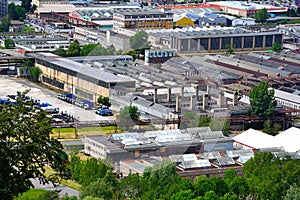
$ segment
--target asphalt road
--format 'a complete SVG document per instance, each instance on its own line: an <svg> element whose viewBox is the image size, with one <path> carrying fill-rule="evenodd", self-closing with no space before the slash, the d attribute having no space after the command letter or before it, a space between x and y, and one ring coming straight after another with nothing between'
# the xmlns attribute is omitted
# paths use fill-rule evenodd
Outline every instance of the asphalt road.
<svg viewBox="0 0 300 200"><path fill-rule="evenodd" d="M54 191L59 191L59 196L61 196L61 197L66 195L71 196L77 196L79 200L79 193L78 191L66 186L62 185L60 185L56 187L53 186L53 184L46 184L44 185L40 183L38 179L33 179L31 180L35 188Z"/></svg>

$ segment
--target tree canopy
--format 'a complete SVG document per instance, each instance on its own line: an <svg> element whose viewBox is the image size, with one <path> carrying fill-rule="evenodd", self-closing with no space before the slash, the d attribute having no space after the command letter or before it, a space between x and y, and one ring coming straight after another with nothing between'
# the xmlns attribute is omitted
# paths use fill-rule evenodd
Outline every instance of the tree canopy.
<svg viewBox="0 0 300 200"><path fill-rule="evenodd" d="M260 23L265 22L267 22L265 21L269 18L268 13L266 8L264 8L260 10L255 13L255 18L256 22Z"/></svg>
<svg viewBox="0 0 300 200"><path fill-rule="evenodd" d="M73 42L72 42L68 48L67 52L67 56L80 56L80 46L78 42L79 41L75 41Z"/></svg>
<svg viewBox="0 0 300 200"><path fill-rule="evenodd" d="M15 45L14 41L10 38L6 38L4 41L5 48L9 49L10 48L14 48L15 46Z"/></svg>
<svg viewBox="0 0 300 200"><path fill-rule="evenodd" d="M18 105L0 105L0 164L1 168L0 175L0 195L2 199L9 200L32 187L31 178L37 178L44 183L50 182L43 173L45 172L44 167L45 163L53 163L56 154L62 151L63 147L56 139L50 138L50 134L52 129L50 125L50 118L47 117L47 113L40 109L35 109L32 103L25 105L24 100L27 92L22 93L18 93Z"/></svg>
<svg viewBox="0 0 300 200"><path fill-rule="evenodd" d="M97 103L103 105L107 107L110 107L111 105L111 103L109 97L105 97L100 95L97 100Z"/></svg>
<svg viewBox="0 0 300 200"><path fill-rule="evenodd" d="M5 15L1 20L1 25L3 33L4 32L8 32L9 30L9 28L11 24L11 20L9 15Z"/></svg>
<svg viewBox="0 0 300 200"><path fill-rule="evenodd" d="M282 46L278 43L273 43L272 46L272 50L275 52L281 52L282 50Z"/></svg>
<svg viewBox="0 0 300 200"><path fill-rule="evenodd" d="M150 43L148 41L148 34L143 30L138 32L135 35L130 37L130 45L132 49L137 50L143 49L150 48Z"/></svg>
<svg viewBox="0 0 300 200"><path fill-rule="evenodd" d="M251 110L253 115L258 116L272 116L274 112L275 106L276 108L277 103L274 97L274 89L268 89L268 83L264 82L261 82L258 86L254 87L249 97L250 97Z"/></svg>
<svg viewBox="0 0 300 200"><path fill-rule="evenodd" d="M13 3L12 3L8 5L8 14L10 17L10 19L15 20L23 20L25 17L26 13L26 9L18 5L16 5Z"/></svg>

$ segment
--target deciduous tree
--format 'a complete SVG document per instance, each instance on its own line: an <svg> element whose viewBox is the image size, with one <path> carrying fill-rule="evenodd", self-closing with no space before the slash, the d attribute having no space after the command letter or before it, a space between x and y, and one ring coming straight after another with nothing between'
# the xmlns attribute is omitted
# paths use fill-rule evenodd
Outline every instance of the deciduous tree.
<svg viewBox="0 0 300 200"><path fill-rule="evenodd" d="M135 35L130 37L130 44L131 48L135 50L139 50L143 49L150 48L150 43L148 41L148 34L144 31L143 30L138 32Z"/></svg>
<svg viewBox="0 0 300 200"><path fill-rule="evenodd" d="M277 103L274 97L274 89L268 89L268 83L264 82L261 82L258 86L253 88L252 92L250 94L250 101L252 112L254 115L259 116L272 116L274 112L275 106L276 108Z"/></svg>
<svg viewBox="0 0 300 200"><path fill-rule="evenodd" d="M97 100L97 103L103 105L107 107L110 107L111 105L111 103L109 97L105 97L100 95Z"/></svg>
<svg viewBox="0 0 300 200"><path fill-rule="evenodd" d="M268 13L266 8L264 8L260 10L255 13L255 18L256 22L260 23L265 22L266 22L266 21L268 18Z"/></svg>
<svg viewBox="0 0 300 200"><path fill-rule="evenodd" d="M78 42L79 41L76 41L72 42L68 48L67 52L67 56L79 56L80 54L80 46Z"/></svg>
<svg viewBox="0 0 300 200"><path fill-rule="evenodd" d="M44 175L44 168L45 163L53 163L56 155L63 150L62 144L55 139L49 137L52 129L50 125L50 121L45 111L39 109L35 109L32 104L26 106L23 101L25 98L26 92L24 93L19 93L18 106L8 105L1 105L0 108L0 164L1 168L0 175L0 195L2 199L10 200L15 196L26 191L33 186L30 180L32 178L38 178L41 182L46 183L50 181Z"/></svg>

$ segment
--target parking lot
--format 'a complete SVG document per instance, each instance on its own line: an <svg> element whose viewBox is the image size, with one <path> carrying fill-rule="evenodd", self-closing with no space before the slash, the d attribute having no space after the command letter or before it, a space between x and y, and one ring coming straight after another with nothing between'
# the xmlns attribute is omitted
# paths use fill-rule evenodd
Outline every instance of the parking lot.
<svg viewBox="0 0 300 200"><path fill-rule="evenodd" d="M59 112L66 112L71 115L72 115L80 121L88 121L109 120L113 120L115 116L105 116L105 117L95 114L93 110L87 110L57 99L55 92L39 87L39 86L25 80L6 76L0 76L0 98L8 97L6 95L13 95L17 94L17 91L25 91L26 89L30 89L28 95L34 98L39 99L41 103L47 103L51 104L54 108L59 108Z"/></svg>

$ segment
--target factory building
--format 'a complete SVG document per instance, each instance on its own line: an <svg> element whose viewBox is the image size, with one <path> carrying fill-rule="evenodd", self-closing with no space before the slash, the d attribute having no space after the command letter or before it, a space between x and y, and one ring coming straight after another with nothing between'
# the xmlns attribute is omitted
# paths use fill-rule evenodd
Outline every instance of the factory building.
<svg viewBox="0 0 300 200"><path fill-rule="evenodd" d="M74 61L70 59L62 58L53 54L49 53L39 53L34 55L36 59L35 66L40 68L42 72L40 79L42 83L46 84L58 89L74 94L91 101L95 102L100 95L105 96L109 96L112 89L119 88L135 89L135 81L103 71L103 70L94 68L84 64Z"/></svg>

